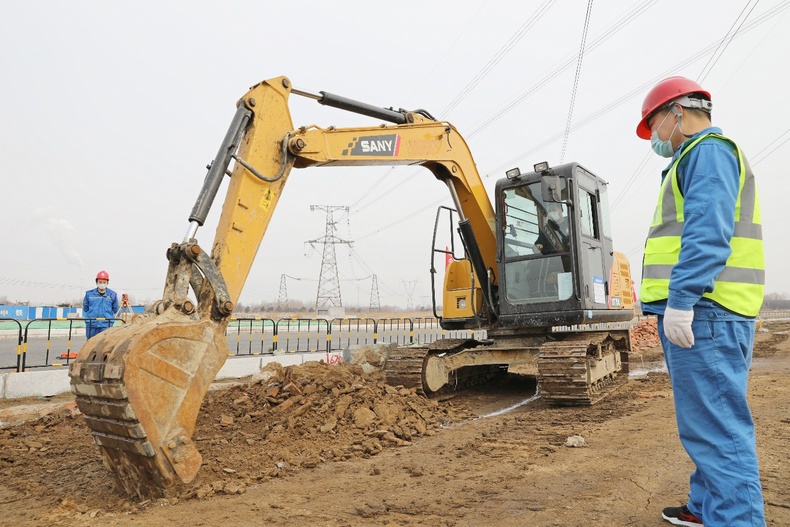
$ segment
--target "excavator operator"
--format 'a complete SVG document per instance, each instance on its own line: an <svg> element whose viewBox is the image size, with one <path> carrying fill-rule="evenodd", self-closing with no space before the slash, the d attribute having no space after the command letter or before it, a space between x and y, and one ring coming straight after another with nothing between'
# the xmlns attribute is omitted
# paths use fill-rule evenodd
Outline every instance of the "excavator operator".
<svg viewBox="0 0 790 527"><path fill-rule="evenodd" d="M564 210L564 206L559 203L548 203L546 206L546 214L535 245L537 251L544 255L566 252L569 250L569 222Z"/></svg>

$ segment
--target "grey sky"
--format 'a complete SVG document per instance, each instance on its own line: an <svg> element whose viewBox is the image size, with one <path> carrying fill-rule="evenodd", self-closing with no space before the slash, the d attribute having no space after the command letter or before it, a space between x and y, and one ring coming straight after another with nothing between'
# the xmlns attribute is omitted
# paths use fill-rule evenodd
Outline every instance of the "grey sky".
<svg viewBox="0 0 790 527"><path fill-rule="evenodd" d="M311 91L325 90L376 105L424 109L453 123L467 139L489 192L508 167L527 169L540 160L559 165L587 2L403 1L397 2L263 2L147 1L130 3L4 0L0 5L4 29L0 35L0 151L3 161L0 201L0 297L43 304L80 299L100 268L110 272L112 288L142 302L160 297L166 271L165 248L182 238L206 169L227 129L238 98L260 80L287 74L295 87ZM660 78L676 74L698 79L714 96L713 123L740 144L755 168L761 197L767 256L767 292L790 292L787 264L785 180L790 134L789 1L759 1L724 52L710 60L718 43L743 20L745 2L664 0L646 1L594 2L564 162L577 161L610 182L616 248L627 255L638 278L643 246L664 162L634 133L644 95ZM429 254L436 205L451 205L446 189L422 168L319 168L292 172L241 299L245 304L277 299L281 274L317 279L322 250L303 243L324 235L324 213L310 211L310 204L352 206L350 215L336 213L339 237L355 241L352 255L339 245L337 255L345 304L369 303L370 281L349 281L376 273L382 304L406 305L406 283L416 281L414 303L427 304L430 293ZM363 126L377 121L291 97L294 125ZM317 281L288 281L288 297L314 301ZM201 245L209 248L222 200L218 199L206 226L197 233Z"/></svg>

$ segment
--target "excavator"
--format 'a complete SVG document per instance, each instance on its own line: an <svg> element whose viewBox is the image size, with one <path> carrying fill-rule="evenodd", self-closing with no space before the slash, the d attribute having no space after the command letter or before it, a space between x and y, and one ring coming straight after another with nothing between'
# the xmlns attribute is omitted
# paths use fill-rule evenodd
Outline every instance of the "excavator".
<svg viewBox="0 0 790 527"><path fill-rule="evenodd" d="M630 267L624 255L613 251L606 182L576 162L554 167L539 162L531 171L511 170L496 185L492 205L466 142L452 124L434 119L427 111L383 108L323 91L316 93L295 89L286 76L257 83L238 102L232 122L206 175L191 214L183 241L167 248L168 267L162 299L129 323L108 330L87 341L69 368L72 392L106 464L131 498L140 500L175 496L195 478L203 460L192 438L203 397L228 355L225 331L292 168L335 166L380 166L421 165L448 188L457 224L454 228L463 250L445 269L440 315L434 299L434 310L444 329L485 329L485 338L441 339L430 345L393 350L385 366L388 383L413 387L426 394L471 383L517 364L536 364L539 394L550 404L592 405L624 380L630 343L629 323L634 316ZM292 125L288 99L294 95L314 99L317 103L384 121L370 126L342 128ZM204 224L226 175L229 181L210 254L197 241L197 232Z"/></svg>

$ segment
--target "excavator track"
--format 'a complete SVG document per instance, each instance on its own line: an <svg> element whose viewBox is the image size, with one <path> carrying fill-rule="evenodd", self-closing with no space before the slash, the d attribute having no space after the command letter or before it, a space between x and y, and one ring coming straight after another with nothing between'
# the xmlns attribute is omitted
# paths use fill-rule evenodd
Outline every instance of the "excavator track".
<svg viewBox="0 0 790 527"><path fill-rule="evenodd" d="M398 347L390 353L385 365L385 374L386 382L393 386L402 386L415 389L419 395L426 395L425 389L423 383L423 364L424 360L431 350L426 347Z"/></svg>
<svg viewBox="0 0 790 527"><path fill-rule="evenodd" d="M478 345L477 341L469 339L440 339L424 346L418 347L398 347L390 353L384 368L385 376L387 383L393 386L402 386L415 389L418 394L424 396L430 396L435 393L428 388L425 376L425 365L429 355L443 353L450 355ZM461 374L455 373L453 386L447 389L456 389L473 384L478 377L485 376L490 373L487 368L485 371L468 371Z"/></svg>
<svg viewBox="0 0 790 527"><path fill-rule="evenodd" d="M547 403L554 405L592 405L622 385L627 379L627 375L617 375L627 372L627 364L622 361L621 350L628 349L624 339L619 339L607 332L582 332L570 335L561 340L543 344L538 355L538 383L541 396Z"/></svg>

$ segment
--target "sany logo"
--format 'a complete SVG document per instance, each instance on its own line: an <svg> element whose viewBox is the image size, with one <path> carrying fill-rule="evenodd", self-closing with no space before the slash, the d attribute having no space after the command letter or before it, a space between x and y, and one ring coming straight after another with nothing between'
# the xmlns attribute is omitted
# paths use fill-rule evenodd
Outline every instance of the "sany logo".
<svg viewBox="0 0 790 527"><path fill-rule="evenodd" d="M342 155L347 156L398 156L399 150L400 136L396 134L391 134L387 135L362 136L355 138L348 144L348 148L343 150Z"/></svg>

